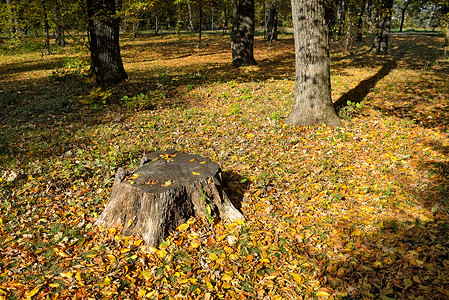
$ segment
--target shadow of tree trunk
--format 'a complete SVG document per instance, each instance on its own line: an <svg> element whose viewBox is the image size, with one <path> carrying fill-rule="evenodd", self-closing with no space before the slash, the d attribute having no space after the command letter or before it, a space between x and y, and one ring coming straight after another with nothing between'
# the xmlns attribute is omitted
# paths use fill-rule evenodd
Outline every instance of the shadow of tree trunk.
<svg viewBox="0 0 449 300"><path fill-rule="evenodd" d="M355 88L342 95L335 103L334 101L334 106L337 111L341 110L343 107L347 106L347 102L350 101L353 103L359 103L363 101L363 100L380 80L387 76L392 70L396 68L397 64L397 60L391 60L386 62L384 66L373 76L360 82Z"/></svg>

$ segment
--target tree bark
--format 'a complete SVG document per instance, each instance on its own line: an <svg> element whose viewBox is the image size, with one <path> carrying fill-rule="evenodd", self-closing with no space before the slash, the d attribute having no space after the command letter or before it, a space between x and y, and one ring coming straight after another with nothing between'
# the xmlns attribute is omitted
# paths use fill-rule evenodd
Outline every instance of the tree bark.
<svg viewBox="0 0 449 300"><path fill-rule="evenodd" d="M276 24L277 22L277 16L276 18L277 12L277 0L272 0L268 2L266 21L266 34L265 39L268 41L276 40L277 38L277 34L276 32L277 28Z"/></svg>
<svg viewBox="0 0 449 300"><path fill-rule="evenodd" d="M51 54L50 43L50 35L49 30L50 32L50 26L49 26L47 10L45 0L42 0L41 2L43 13L44 28L45 34L45 49L46 55L50 55Z"/></svg>
<svg viewBox="0 0 449 300"><path fill-rule="evenodd" d="M449 19L446 24L446 31L445 44L448 45L449 45Z"/></svg>
<svg viewBox="0 0 449 300"><path fill-rule="evenodd" d="M362 3L358 17L357 24L357 32L356 41L358 42L362 42L363 40L363 20L366 8L366 0L363 0Z"/></svg>
<svg viewBox="0 0 449 300"><path fill-rule="evenodd" d="M197 49L199 49L201 43L202 35L202 31L203 13L203 4L201 0L198 0L199 12L199 19L198 38L198 42L196 46Z"/></svg>
<svg viewBox="0 0 449 300"><path fill-rule="evenodd" d="M255 29L254 16L254 0L232 0L232 14L233 20L231 38L232 62L232 66L238 67L248 65L256 65L257 63L254 58L253 50L254 44L254 33Z"/></svg>
<svg viewBox="0 0 449 300"><path fill-rule="evenodd" d="M405 19L405 14L408 7L411 3L411 1L409 0L404 3L404 7L400 8L401 12L401 20L400 25L399 32L401 32L403 31L403 27Z"/></svg>
<svg viewBox="0 0 449 300"><path fill-rule="evenodd" d="M66 44L66 40L65 42L64 35L63 22L61 14L59 1L55 0L53 4L53 11L55 26L55 44L63 48Z"/></svg>
<svg viewBox="0 0 449 300"><path fill-rule="evenodd" d="M386 54L388 50L389 36L390 31L391 27L391 20L393 4L393 0L382 0L381 7L379 15L379 20L378 27L374 43L374 47L377 53L381 53Z"/></svg>
<svg viewBox="0 0 449 300"><path fill-rule="evenodd" d="M11 2L11 0L6 0L6 6L8 15L8 19L9 33L11 37L15 37L16 33L15 19L14 14L15 16L15 11Z"/></svg>
<svg viewBox="0 0 449 300"><path fill-rule="evenodd" d="M117 172L111 197L105 209L96 222L106 228L123 226L123 235L139 235L149 246L157 246L167 237L170 232L193 216L205 216L211 221L212 217L224 218L234 221L244 219L243 215L234 207L221 187L221 171L219 165L203 157L181 153L171 150L150 153L143 158L140 167L131 174L120 168Z"/></svg>
<svg viewBox="0 0 449 300"><path fill-rule="evenodd" d="M91 67L91 71L95 76L97 85L104 87L107 84L116 84L128 78L124 69L120 53L119 38L119 18L116 14L116 0L87 0L88 22L90 37Z"/></svg>
<svg viewBox="0 0 449 300"><path fill-rule="evenodd" d="M324 0L310 0L306 1L296 0L292 0L292 10L294 30L296 66L295 87L295 97L293 107L287 121L288 124L307 126L315 124L325 123L331 126L340 126L341 122L332 103L331 94L329 61L328 27L325 21L325 11Z"/></svg>

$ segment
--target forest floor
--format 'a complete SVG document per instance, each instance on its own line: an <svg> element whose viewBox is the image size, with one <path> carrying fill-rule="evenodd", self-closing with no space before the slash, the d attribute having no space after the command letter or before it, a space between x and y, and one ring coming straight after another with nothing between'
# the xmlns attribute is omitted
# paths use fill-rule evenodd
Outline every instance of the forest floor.
<svg viewBox="0 0 449 300"><path fill-rule="evenodd" d="M54 50L54 55L42 57L39 50L24 48L9 51L3 44L0 56L0 299L312 299L449 299L449 59L443 56L442 37L423 35L392 35L389 55L346 54L333 43L331 54L332 97L343 106L339 112L345 127L333 128L324 126L294 127L285 124L294 96L294 47L292 36L283 36L268 49L268 43L257 37L255 44L256 67L232 68L228 36L204 36L200 49L195 49L196 37L143 36L134 40L123 39L122 54L129 79L103 94L92 92L92 86L84 77L87 55L74 46ZM226 191L232 200L240 205L247 221L236 223L218 222L212 226L204 219L190 219L157 248L147 248L138 238L121 236L118 230L102 230L93 224L106 205L117 167L136 168L144 152L169 148L208 157L222 165Z"/></svg>

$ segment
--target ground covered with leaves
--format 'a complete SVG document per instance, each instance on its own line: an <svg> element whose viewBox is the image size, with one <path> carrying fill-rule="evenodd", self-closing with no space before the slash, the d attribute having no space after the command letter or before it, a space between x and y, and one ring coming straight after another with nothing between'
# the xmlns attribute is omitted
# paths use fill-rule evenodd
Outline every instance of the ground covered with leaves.
<svg viewBox="0 0 449 300"><path fill-rule="evenodd" d="M390 55L382 56L360 52L350 56L333 44L331 70L334 101L339 105L344 127L294 127L284 124L293 100L294 80L294 47L292 36L283 36L268 49L268 43L257 38L254 51L258 66L232 69L227 37L206 35L200 49L195 49L195 37L143 36L132 41L123 38L122 56L130 79L103 93L95 92L83 76L87 56L73 47L58 49L41 60L40 52L29 49L1 50L0 62L0 299L371 299L449 299L449 215L449 60L443 56L442 37L431 35L393 35ZM115 170L119 167L135 168L144 152L169 148L208 157L222 165L227 193L241 208L247 220L231 224L221 221L211 224L205 219L190 219L157 248L146 247L139 238L121 236L119 230L103 230L93 224L108 202Z"/></svg>

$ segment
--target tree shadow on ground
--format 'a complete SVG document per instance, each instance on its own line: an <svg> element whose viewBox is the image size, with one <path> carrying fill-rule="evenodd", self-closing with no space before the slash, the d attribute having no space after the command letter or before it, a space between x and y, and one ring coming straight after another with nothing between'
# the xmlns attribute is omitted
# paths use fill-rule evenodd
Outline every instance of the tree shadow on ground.
<svg viewBox="0 0 449 300"><path fill-rule="evenodd" d="M341 259L328 268L331 285L334 289L344 293L347 299L374 298L389 299L449 299L449 278L448 274L449 260L449 217L448 213L449 197L449 163L428 159L422 162L421 167L429 174L428 179L423 180L424 184L410 183L403 187L403 191L415 199L416 210L404 212L401 216L385 218L377 225L379 229L367 233L362 238L346 233L346 243L344 249L340 255ZM439 144L433 144L434 149L444 155L449 155L449 147ZM394 192L383 199L386 205L398 205ZM424 209L431 213L430 219L415 212Z"/></svg>
<svg viewBox="0 0 449 300"><path fill-rule="evenodd" d="M401 88L401 92L389 97L388 101L388 105L381 103L374 104L374 108L380 111L385 115L392 116L405 120L407 120L425 128L433 128L438 129L442 132L449 132L449 108L447 101L449 94L449 74L441 70L435 70L427 74L430 76L424 76L418 81L406 81Z"/></svg>
<svg viewBox="0 0 449 300"><path fill-rule="evenodd" d="M42 60L32 60L18 63L0 64L0 79L9 75L28 72L40 70L53 70L59 67L63 67L63 58L59 57L60 58L54 58Z"/></svg>
<svg viewBox="0 0 449 300"><path fill-rule="evenodd" d="M338 110L342 109L343 107L347 105L348 101L354 103L358 103L362 102L365 98L373 89L377 83L388 75L391 71L397 67L397 60L388 60L383 66L377 73L369 78L362 81L353 89L349 91L342 95L339 99L334 102L334 107Z"/></svg>
<svg viewBox="0 0 449 300"><path fill-rule="evenodd" d="M231 171L226 171L222 173L223 185L223 189L228 196L232 204L242 213L242 204L245 200L244 194L248 189L252 182L245 178L240 174L230 170Z"/></svg>

